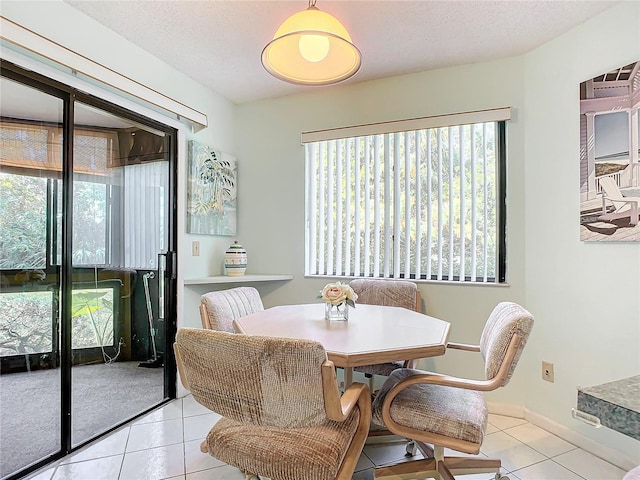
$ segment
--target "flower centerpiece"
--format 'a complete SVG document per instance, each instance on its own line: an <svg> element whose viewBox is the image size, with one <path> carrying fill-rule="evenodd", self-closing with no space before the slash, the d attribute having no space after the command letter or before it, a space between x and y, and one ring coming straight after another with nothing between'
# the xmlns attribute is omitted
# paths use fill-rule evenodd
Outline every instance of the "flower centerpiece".
<svg viewBox="0 0 640 480"><path fill-rule="evenodd" d="M358 296L349 285L339 282L326 284L317 298L324 300L325 304L325 318L328 320L340 320L344 321L348 320L349 307L355 308L355 302Z"/></svg>

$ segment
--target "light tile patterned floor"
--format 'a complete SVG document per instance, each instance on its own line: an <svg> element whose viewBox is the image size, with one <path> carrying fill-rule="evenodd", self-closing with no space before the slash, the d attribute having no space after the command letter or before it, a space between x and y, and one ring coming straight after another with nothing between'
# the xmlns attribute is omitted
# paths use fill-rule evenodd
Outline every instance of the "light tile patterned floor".
<svg viewBox="0 0 640 480"><path fill-rule="evenodd" d="M195 402L192 396L174 401L148 415L125 426L106 438L96 442L31 476L32 480L244 480L244 476L236 469L200 452L199 443L219 417ZM504 472L512 480L621 480L626 472L613 465L521 419L490 414L486 438L480 455L495 457L502 459ZM372 480L374 466L404 459L405 443L366 445L353 477L354 480ZM467 480L494 480L491 474L461 476Z"/></svg>

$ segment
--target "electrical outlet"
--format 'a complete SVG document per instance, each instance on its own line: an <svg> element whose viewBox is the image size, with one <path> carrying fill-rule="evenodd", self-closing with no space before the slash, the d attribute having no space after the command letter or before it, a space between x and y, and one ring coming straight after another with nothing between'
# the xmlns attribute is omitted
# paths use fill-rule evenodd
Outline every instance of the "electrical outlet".
<svg viewBox="0 0 640 480"><path fill-rule="evenodd" d="M199 256L200 254L200 248L199 241L193 241L192 244L192 256Z"/></svg>
<svg viewBox="0 0 640 480"><path fill-rule="evenodd" d="M554 381L554 366L553 364L548 362L542 361L542 379L553 383Z"/></svg>

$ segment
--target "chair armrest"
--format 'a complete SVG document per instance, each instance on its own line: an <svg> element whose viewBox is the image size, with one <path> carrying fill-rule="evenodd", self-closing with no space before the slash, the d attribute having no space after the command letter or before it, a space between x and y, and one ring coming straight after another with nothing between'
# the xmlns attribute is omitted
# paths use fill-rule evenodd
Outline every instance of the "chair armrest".
<svg viewBox="0 0 640 480"><path fill-rule="evenodd" d="M199 307L200 314L202 326L203 329L212 329L207 310L205 305L201 303Z"/></svg>
<svg viewBox="0 0 640 480"><path fill-rule="evenodd" d="M357 405L360 410L361 414L365 414L366 410L365 406L368 402L369 415L370 415L371 401L371 395L368 386L362 383L355 382L349 386L340 398L339 409L330 409L327 413L328 418L335 421L344 421L351 413L351 412Z"/></svg>
<svg viewBox="0 0 640 480"><path fill-rule="evenodd" d="M183 385L186 390L190 391L189 383L186 375L180 353L179 352L177 343L174 343L173 346L175 357L179 377Z"/></svg>
<svg viewBox="0 0 640 480"><path fill-rule="evenodd" d="M513 362L518 351L518 347L522 341L522 337L514 333L508 346L503 360L498 371L493 378L486 380L476 380L420 371L414 371L408 376L399 380L389 390L384 398L381 413L384 424L389 430L397 435L406 436L413 439L414 430L397 423L391 416L390 409L397 395L404 390L414 385L423 384L428 384L481 391L488 391L493 390L503 385L507 378Z"/></svg>
<svg viewBox="0 0 640 480"><path fill-rule="evenodd" d="M392 391L398 390L398 392L416 384L426 384L439 385L460 388L483 391L489 391L497 388L491 384L494 382L487 380L477 380L440 374L424 372L425 373L417 373L401 380L393 387Z"/></svg>
<svg viewBox="0 0 640 480"><path fill-rule="evenodd" d="M386 396L385 403L391 402L396 395L401 391L413 385L420 384L429 384L446 386L483 391L491 391L501 386L508 375L513 361L517 352L517 347L523 339L520 335L514 334L508 346L506 353L502 363L497 373L492 379L486 380L476 380L428 372L420 373L406 377L394 385Z"/></svg>
<svg viewBox="0 0 640 480"><path fill-rule="evenodd" d="M467 351L480 352L480 346L478 345L463 344L461 343L450 342L447 344L447 348L449 348Z"/></svg>
<svg viewBox="0 0 640 480"><path fill-rule="evenodd" d="M348 417L356 404L360 410L361 415L371 415L371 395L368 386L362 383L355 382L351 384L341 396L339 392L336 377L334 364L330 361L326 361L322 366L322 377L324 396L325 412L328 418L335 421L343 421Z"/></svg>

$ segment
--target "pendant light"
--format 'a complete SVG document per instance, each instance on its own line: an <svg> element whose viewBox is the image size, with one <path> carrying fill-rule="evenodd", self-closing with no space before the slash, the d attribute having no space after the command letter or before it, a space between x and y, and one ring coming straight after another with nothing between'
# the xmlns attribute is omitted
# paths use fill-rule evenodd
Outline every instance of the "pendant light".
<svg viewBox="0 0 640 480"><path fill-rule="evenodd" d="M344 26L333 16L319 10L315 5L317 0L310 0L308 8L291 16L281 24L270 43L266 45L262 53L262 64L269 73L284 81L300 85L328 85L340 82L353 76L361 67L361 55Z"/></svg>

